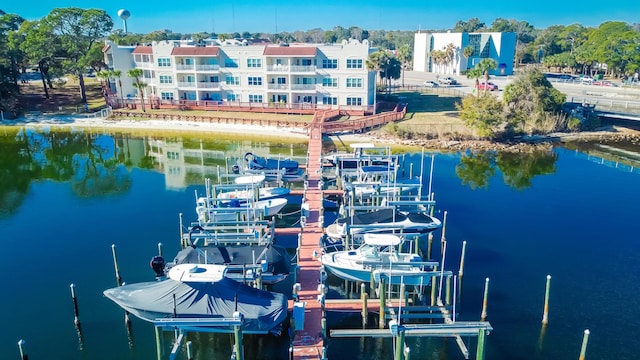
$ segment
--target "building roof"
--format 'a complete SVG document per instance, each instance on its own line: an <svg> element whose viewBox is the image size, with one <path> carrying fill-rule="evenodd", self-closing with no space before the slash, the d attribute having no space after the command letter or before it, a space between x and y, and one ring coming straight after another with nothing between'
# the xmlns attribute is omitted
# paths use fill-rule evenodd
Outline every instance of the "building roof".
<svg viewBox="0 0 640 360"><path fill-rule="evenodd" d="M136 46L132 53L135 54L153 54L153 51L152 46Z"/></svg>
<svg viewBox="0 0 640 360"><path fill-rule="evenodd" d="M305 46L266 46L264 50L263 55L268 56L316 56L317 47Z"/></svg>
<svg viewBox="0 0 640 360"><path fill-rule="evenodd" d="M219 47L213 47L209 46L207 47L176 47L172 49L171 55L188 56L217 56L219 51Z"/></svg>

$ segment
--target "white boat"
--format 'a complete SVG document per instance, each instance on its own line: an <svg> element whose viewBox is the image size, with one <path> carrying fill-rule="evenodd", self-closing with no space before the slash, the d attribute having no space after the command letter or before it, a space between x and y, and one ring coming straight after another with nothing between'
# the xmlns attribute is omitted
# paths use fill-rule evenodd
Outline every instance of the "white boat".
<svg viewBox="0 0 640 360"><path fill-rule="evenodd" d="M440 220L423 212L413 212L399 211L392 208L385 208L378 210L340 218L326 228L326 235L334 240L343 240L347 233L347 228L349 228L349 233L354 239L357 243L359 235L366 233L398 233L415 235L426 234L439 228L443 225Z"/></svg>
<svg viewBox="0 0 640 360"><path fill-rule="evenodd" d="M390 234L364 234L364 244L355 250L338 251L324 254L319 259L327 270L344 280L370 282L372 271L376 279L385 278L388 283L395 285L403 283L407 285L429 285L432 276L441 274L433 269L438 266L438 262L424 261L418 254L397 252L396 247L403 241L399 236Z"/></svg>
<svg viewBox="0 0 640 360"><path fill-rule="evenodd" d="M221 222L236 221L242 218L246 220L252 220L267 217L271 217L277 214L287 205L288 201L286 198L274 198L256 201L246 201L242 202L236 199L231 199L227 201L217 202L210 200L208 202L206 197L201 197L196 200L196 211L198 218L198 222L204 223L209 222Z"/></svg>
<svg viewBox="0 0 640 360"><path fill-rule="evenodd" d="M242 329L247 333L265 333L276 330L287 317L287 299L285 295L256 289L225 277L227 267L222 265L202 264L180 264L170 269L167 280L128 284L103 291L105 296L130 313L143 320L151 322L161 322L165 320L180 320L191 324L196 327L201 326L208 327L204 323L222 321L216 328L218 332L233 332L233 326L224 325L224 319L233 318L235 311L243 315Z"/></svg>

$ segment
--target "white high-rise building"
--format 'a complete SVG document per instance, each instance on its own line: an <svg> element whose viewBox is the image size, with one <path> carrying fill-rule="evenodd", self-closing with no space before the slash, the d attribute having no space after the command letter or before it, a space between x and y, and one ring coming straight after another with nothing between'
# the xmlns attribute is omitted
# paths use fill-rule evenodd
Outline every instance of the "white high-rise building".
<svg viewBox="0 0 640 360"><path fill-rule="evenodd" d="M414 39L414 71L430 72L451 75L459 74L473 67L484 58L493 58L499 66L489 74L496 75L511 75L513 71L516 41L516 34L511 32L502 33L497 32L489 33L416 33ZM452 57L441 63L433 60L432 51L437 50L445 51L449 45L453 43L453 49ZM472 55L466 59L463 52L466 47L471 47L473 51Z"/></svg>
<svg viewBox="0 0 640 360"><path fill-rule="evenodd" d="M367 40L360 41L352 39L336 44L319 44L251 45L244 41L229 40L204 46L184 41L162 41L143 46L123 47L108 42L103 50L107 67L122 70L122 92L124 97L137 97L137 90L133 85L133 80L126 76L128 69L137 68L143 70L143 81L147 84L145 98L167 103L179 101L213 102L240 104L258 103L286 105L290 107L313 106L328 108L339 106L366 109L368 113L373 110L375 99L375 72L367 70L366 61L371 51Z"/></svg>

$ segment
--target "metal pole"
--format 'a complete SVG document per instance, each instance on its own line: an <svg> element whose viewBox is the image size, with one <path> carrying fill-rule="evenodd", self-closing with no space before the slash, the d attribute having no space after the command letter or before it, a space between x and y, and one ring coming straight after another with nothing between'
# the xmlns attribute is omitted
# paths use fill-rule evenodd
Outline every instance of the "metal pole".
<svg viewBox="0 0 640 360"><path fill-rule="evenodd" d="M24 346L26 342L22 339L18 341L18 345L21 358L21 360L28 360L28 356L24 351L23 346Z"/></svg>
<svg viewBox="0 0 640 360"><path fill-rule="evenodd" d="M466 247L467 242L463 240L461 255L460 265L458 277L459 276L461 279L463 276L464 263L465 259Z"/></svg>
<svg viewBox="0 0 640 360"><path fill-rule="evenodd" d="M159 242L157 246L158 246L158 255L161 256L163 255L163 246L162 242Z"/></svg>
<svg viewBox="0 0 640 360"><path fill-rule="evenodd" d="M117 282L117 286L121 286L122 284L122 278L121 278L118 264L117 259L116 249L115 244L112 244L112 252L114 264L116 278Z"/></svg>
<svg viewBox="0 0 640 360"><path fill-rule="evenodd" d="M551 275L547 275L546 286L545 295L544 306L542 322L543 326L548 324L548 309L549 303L550 287Z"/></svg>
<svg viewBox="0 0 640 360"><path fill-rule="evenodd" d="M183 248L183 249L187 246L184 246L184 242L183 223L183 214L181 213L179 213L179 226L180 240L181 248Z"/></svg>
<svg viewBox="0 0 640 360"><path fill-rule="evenodd" d="M362 322L363 328L366 327L368 314L368 304L367 298L368 300L368 295L366 292L366 287L365 283L361 283L361 291L362 311L361 313L362 317Z"/></svg>
<svg viewBox="0 0 640 360"><path fill-rule="evenodd" d="M589 329L585 329L584 333L579 360L585 360L586 355L586 351L588 340L589 335L590 333Z"/></svg>
<svg viewBox="0 0 640 360"><path fill-rule="evenodd" d="M191 341L187 341L186 343L187 353L187 360L193 360L194 358L193 356L192 343Z"/></svg>
<svg viewBox="0 0 640 360"><path fill-rule="evenodd" d="M487 316L487 303L488 293L489 279L488 276L485 280L484 294L483 299L483 303L481 317L481 321L485 321L485 320Z"/></svg>
<svg viewBox="0 0 640 360"><path fill-rule="evenodd" d="M76 326L79 326L80 322L79 321L79 312L76 294L75 293L75 284L72 283L70 286L71 293L74 309L74 322Z"/></svg>

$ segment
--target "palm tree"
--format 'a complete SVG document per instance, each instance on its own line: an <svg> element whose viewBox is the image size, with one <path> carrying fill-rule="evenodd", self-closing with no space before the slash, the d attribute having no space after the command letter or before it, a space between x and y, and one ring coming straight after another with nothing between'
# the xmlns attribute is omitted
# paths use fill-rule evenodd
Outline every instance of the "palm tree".
<svg viewBox="0 0 640 360"><path fill-rule="evenodd" d="M476 67L467 70L466 74L467 78L471 79L475 79L475 90L478 97L479 95L479 79L483 74L481 70L476 66Z"/></svg>
<svg viewBox="0 0 640 360"><path fill-rule="evenodd" d="M444 49L445 59L445 63L449 65L449 69L453 68L456 52L456 47L453 43L449 43Z"/></svg>
<svg viewBox="0 0 640 360"><path fill-rule="evenodd" d="M437 71L433 71L437 73L441 72L440 66L444 64L445 63L446 55L444 51L440 50L432 50L430 54L432 61L433 64L437 65Z"/></svg>
<svg viewBox="0 0 640 360"><path fill-rule="evenodd" d="M96 75L100 80L103 91L103 93L106 97L107 92L108 82L109 77L110 79L110 72L107 70L101 70L96 73Z"/></svg>
<svg viewBox="0 0 640 360"><path fill-rule="evenodd" d="M368 70L376 71L376 73L380 75L381 84L384 78L382 75L387 69L389 65L390 61L390 57L388 53L384 51L380 50L378 52L372 53L366 61L366 65Z"/></svg>
<svg viewBox="0 0 640 360"><path fill-rule="evenodd" d="M475 66L484 74L484 78L485 86L488 82L489 78L489 71L497 68L497 63L494 59L490 58L484 58ZM484 93L486 93L487 89L487 85L484 88Z"/></svg>
<svg viewBox="0 0 640 360"><path fill-rule="evenodd" d="M405 86L404 79L404 71L412 59L412 56L410 52L410 48L408 44L403 44L398 48L397 57L400 62L402 66L402 84L403 88Z"/></svg>
<svg viewBox="0 0 640 360"><path fill-rule="evenodd" d="M144 90L147 86L147 83L141 81L140 79L143 75L143 70L141 69L136 68L128 70L127 75L132 78L134 79L133 86L138 90L141 100L142 112L146 112L145 108L144 95Z"/></svg>
<svg viewBox="0 0 640 360"><path fill-rule="evenodd" d="M118 87L120 91L120 102L123 103L123 91L121 77L122 73L121 70L110 70L110 76L114 77L117 79L118 83Z"/></svg>
<svg viewBox="0 0 640 360"><path fill-rule="evenodd" d="M473 57L474 49L471 45L467 46L463 49L463 55L465 58L467 62L466 67L468 70L469 66L469 59L470 59L472 55Z"/></svg>

